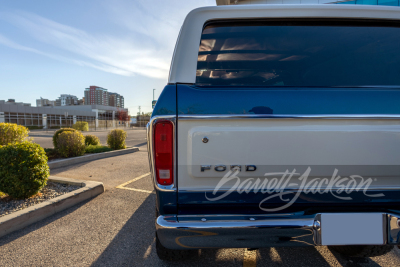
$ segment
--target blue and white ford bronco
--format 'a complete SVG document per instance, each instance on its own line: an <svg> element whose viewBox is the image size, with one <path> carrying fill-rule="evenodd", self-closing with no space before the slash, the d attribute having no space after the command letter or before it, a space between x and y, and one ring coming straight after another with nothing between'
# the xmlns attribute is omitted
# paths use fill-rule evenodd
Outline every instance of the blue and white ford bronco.
<svg viewBox="0 0 400 267"><path fill-rule="evenodd" d="M188 14L181 29L173 57L168 83L158 100L147 128L150 166L156 194L156 244L158 256L167 260L182 259L193 255L203 248L254 248L284 246L328 246L341 253L354 256L373 256L385 254L399 243L400 225L400 7L345 5L266 5L224 5L195 9Z"/></svg>

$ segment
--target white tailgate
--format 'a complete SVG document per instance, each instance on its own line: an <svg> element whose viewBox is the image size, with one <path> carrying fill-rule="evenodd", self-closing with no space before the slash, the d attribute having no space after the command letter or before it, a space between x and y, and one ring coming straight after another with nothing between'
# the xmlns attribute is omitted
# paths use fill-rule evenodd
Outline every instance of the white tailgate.
<svg viewBox="0 0 400 267"><path fill-rule="evenodd" d="M270 171L277 171L265 166L278 165L301 165L305 166L322 165L399 165L400 159L400 126L397 120L380 120L334 119L330 120L318 119L192 119L178 119L178 172L179 190L196 189L213 189L225 172L219 173L213 170L201 172L199 166L222 164L228 166L235 164L241 165L243 170L244 165L257 165L257 172L241 172L239 177L263 177L264 173ZM398 185L396 178L386 174L377 181L389 185ZM333 172L328 173L318 173L322 175L331 176ZM204 137L209 139L208 143L201 142ZM350 174L362 175L357 173ZM230 188L229 184L225 185Z"/></svg>

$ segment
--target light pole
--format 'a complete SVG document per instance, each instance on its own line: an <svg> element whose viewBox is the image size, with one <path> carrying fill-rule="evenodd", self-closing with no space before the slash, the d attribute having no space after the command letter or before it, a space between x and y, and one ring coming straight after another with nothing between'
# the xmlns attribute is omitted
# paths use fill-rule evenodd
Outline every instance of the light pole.
<svg viewBox="0 0 400 267"><path fill-rule="evenodd" d="M68 112L64 112L66 125L68 126L68 118L67 120L68 116Z"/></svg>
<svg viewBox="0 0 400 267"><path fill-rule="evenodd" d="M139 106L139 117L138 115L139 123L139 127L141 127L141 106Z"/></svg>
<svg viewBox="0 0 400 267"><path fill-rule="evenodd" d="M156 103L155 96L155 90L157 89L153 89L153 98L152 105L152 109L154 109Z"/></svg>

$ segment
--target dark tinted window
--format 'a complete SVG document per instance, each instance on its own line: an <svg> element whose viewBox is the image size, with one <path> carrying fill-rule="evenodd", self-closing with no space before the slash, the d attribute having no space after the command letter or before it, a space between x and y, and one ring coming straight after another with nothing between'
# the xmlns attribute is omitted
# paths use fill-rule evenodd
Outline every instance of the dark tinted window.
<svg viewBox="0 0 400 267"><path fill-rule="evenodd" d="M380 24L369 22L300 22L271 22L250 21L246 22L222 22L209 24L204 28L199 51L196 78L196 85L234 85L314 87L353 86L400 86L400 30L395 23Z"/></svg>

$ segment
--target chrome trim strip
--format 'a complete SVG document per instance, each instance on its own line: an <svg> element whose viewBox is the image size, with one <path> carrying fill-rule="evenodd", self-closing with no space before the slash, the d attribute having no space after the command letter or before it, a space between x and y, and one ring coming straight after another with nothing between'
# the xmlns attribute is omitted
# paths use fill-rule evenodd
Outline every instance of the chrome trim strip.
<svg viewBox="0 0 400 267"><path fill-rule="evenodd" d="M308 228L312 227L314 223L315 215L310 216L305 216L301 218L269 218L266 220L259 218L255 217L253 221L249 219L253 216L247 216L246 215L247 219L237 220L212 220L206 216L201 217L207 220L181 220L179 215L176 217L178 221L171 221L170 218L162 218L165 216L158 216L157 223L161 222L160 227L163 223L167 227L174 227L179 225L179 228L194 228L192 229L200 228L198 229L205 228L209 229L216 228L223 228L227 227L232 228L257 227L278 227L282 228L287 227L308 227Z"/></svg>
<svg viewBox="0 0 400 267"><path fill-rule="evenodd" d="M160 115L158 116L154 116L147 125L147 135L148 153L150 170L153 183L155 189L162 191L166 191L175 192L177 189L176 185L177 181L177 171L176 164L177 160L176 147L176 115ZM155 173L155 160L153 156L154 155L153 138L154 124L161 120L166 120L172 122L173 126L173 130L174 146L173 150L174 164L174 180L172 185L165 186L157 183Z"/></svg>
<svg viewBox="0 0 400 267"><path fill-rule="evenodd" d="M245 119L243 118L250 119L391 119L395 120L400 119L400 114L392 115L394 114L345 114L341 115L329 114L324 114L312 115L302 114L298 115L296 114L290 115L292 114L284 115L275 115L243 114L212 114L210 115L178 115L178 119L186 120L209 119Z"/></svg>
<svg viewBox="0 0 400 267"><path fill-rule="evenodd" d="M283 213L281 214L248 214L244 215L230 214L217 214L197 215L178 215L177 218L181 221L182 218L202 218L206 217L223 218L236 218L241 216L248 217L255 217L253 218L260 217L276 217L293 216L296 214L294 213Z"/></svg>

